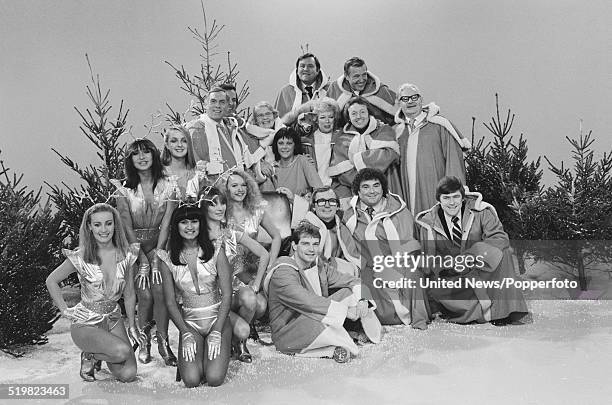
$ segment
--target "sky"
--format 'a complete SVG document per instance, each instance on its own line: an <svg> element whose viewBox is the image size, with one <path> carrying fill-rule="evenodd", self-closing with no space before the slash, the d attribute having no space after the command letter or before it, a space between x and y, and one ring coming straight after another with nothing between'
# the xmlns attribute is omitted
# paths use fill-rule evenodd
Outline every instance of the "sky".
<svg viewBox="0 0 612 405"><path fill-rule="evenodd" d="M206 0L207 19L226 25L218 39L219 63L224 63L224 54L228 49L240 69L239 84L247 80L251 90L246 106L262 100L274 101L278 90L285 84L304 43L319 57L324 71L335 80L342 72L343 61L353 56L363 57L369 69L394 90L404 81L418 84L426 102L437 102L443 115L455 123L466 137L471 137L472 116L477 118L476 137L487 134L483 124L495 113L495 93L499 93L503 114L508 107L516 114L512 135L525 134L532 159L545 155L554 162L570 161L570 147L565 138L578 136L580 119L585 131L593 130L598 154L612 149L612 115L609 111L612 99L612 3L604 0L532 0L528 1L452 0L424 1L402 0L349 0L297 2L282 0ZM129 110L128 123L134 126L134 136L143 136L153 113L166 112L165 103L184 112L191 98L182 91L172 69L164 61L183 66L191 73L199 71L201 49L186 27L204 29L200 1L121 0L85 1L0 0L0 159L15 172L24 174L24 183L38 188L43 182L77 184L78 180L50 149L54 148L83 165L96 161L95 150L79 129L80 119L73 107L83 110L91 106L84 89L90 80L85 54L89 55L95 72L100 75L103 88L110 89L115 114L122 99ZM553 177L545 169L545 179L549 182Z"/></svg>

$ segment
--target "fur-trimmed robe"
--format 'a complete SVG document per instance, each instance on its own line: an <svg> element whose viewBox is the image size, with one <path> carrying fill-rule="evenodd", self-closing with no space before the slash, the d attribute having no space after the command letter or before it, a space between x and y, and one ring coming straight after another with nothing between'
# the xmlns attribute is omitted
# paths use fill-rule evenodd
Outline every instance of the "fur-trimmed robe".
<svg viewBox="0 0 612 405"><path fill-rule="evenodd" d="M358 208L360 203L357 195L351 199L349 208L345 210L339 234L339 241L346 258L359 267L363 285L367 286L377 306L376 314L382 324L401 324L410 325L414 328L427 329L428 313L427 302L418 281L422 274L420 270L394 266L386 267L382 272L374 272L373 260L375 256L390 256L420 253L420 244L414 237L414 224L412 216L399 196L388 192L386 205L383 211L375 213L371 221L365 212ZM376 277L388 281L403 278L415 280L415 288L377 288L374 282Z"/></svg>
<svg viewBox="0 0 612 405"><path fill-rule="evenodd" d="M379 78L370 72L369 72L364 90L358 94L368 100L370 113L377 119L389 125L393 125L394 121L394 116L397 110L396 103L396 94L384 84L382 84ZM331 84L326 95L338 101L341 112L348 100L358 95L350 88L349 82L342 74L338 79ZM345 124L340 116L339 126Z"/></svg>
<svg viewBox="0 0 612 405"><path fill-rule="evenodd" d="M293 111L297 111L299 107L309 101L310 99L307 92L302 89L302 84L294 69L289 76L289 84L285 85L280 91L275 102L275 107L278 111L280 117L282 117L289 112ZM313 85L313 100L325 97L329 86L329 77L321 69Z"/></svg>
<svg viewBox="0 0 612 405"><path fill-rule="evenodd" d="M431 255L453 256L464 255L482 255L485 265L482 269L465 270L459 274L445 269L434 267L426 270L434 280L440 277L454 281L460 278L467 278L486 281L502 280L515 277L515 269L509 249L509 240L498 218L494 207L483 201L480 193L470 193L466 188L466 194L461 221L462 225L462 244L460 249L449 239L442 221L446 221L441 207L439 203L416 216L416 222L419 228L420 238L426 254ZM460 289L450 288L428 289L427 294L432 302L432 308L438 306L444 316L453 322L462 323L476 322L481 323L504 318L515 312L516 319L528 314L528 310L522 292L516 288L467 288Z"/></svg>
<svg viewBox="0 0 612 405"><path fill-rule="evenodd" d="M361 297L361 281L357 278L337 271L332 261L319 261L315 267L304 270L299 269L297 262L291 257L280 257L268 273L264 282L264 289L268 294L269 315L273 341L277 350L290 354L298 354L310 357L331 357L336 346L344 347L353 355L358 354L358 348L343 326L349 306L356 306ZM341 288L329 297L329 288Z"/></svg>
<svg viewBox="0 0 612 405"><path fill-rule="evenodd" d="M257 142L253 142L245 138L241 126L245 123L232 117L224 118L221 122L217 123L205 114L202 114L199 118L191 121L185 125L190 134L192 142L195 161L204 161L210 163L207 167L207 174L213 177L235 166L242 166L243 169L248 169L263 157L264 151L258 152L260 148ZM211 144L218 144L221 156L211 156ZM227 131L228 136L224 136L219 127L225 127ZM255 155L257 151L261 156L258 159ZM214 130L213 134L208 133Z"/></svg>
<svg viewBox="0 0 612 405"><path fill-rule="evenodd" d="M395 139L395 134L389 126L381 123L372 116L365 132L361 134L355 130L350 124L346 124L341 132L334 133L332 155L332 159L327 173L332 179L332 186L340 199L352 196L351 188L352 182L358 171L366 167L378 169L390 176L388 170L399 157L399 146ZM390 184L396 183L400 180L388 178Z"/></svg>
<svg viewBox="0 0 612 405"><path fill-rule="evenodd" d="M446 176L457 176L465 185L465 167L462 148L468 150L471 146L469 141L461 136L460 132L445 118L439 115L439 107L432 102L423 108L427 115L411 132L401 109L394 118L397 124L394 128L400 150L399 175L401 183L401 195L408 205L410 210L414 215L433 206L436 202L435 197L436 186L440 179ZM409 165L413 165L415 171L414 184L411 184L409 173ZM396 186L391 186L392 191L400 193Z"/></svg>

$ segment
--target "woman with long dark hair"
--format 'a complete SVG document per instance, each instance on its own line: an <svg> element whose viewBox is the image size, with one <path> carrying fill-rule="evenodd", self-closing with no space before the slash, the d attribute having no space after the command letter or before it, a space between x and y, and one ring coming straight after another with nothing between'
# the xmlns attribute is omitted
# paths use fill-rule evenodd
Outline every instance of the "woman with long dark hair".
<svg viewBox="0 0 612 405"><path fill-rule="evenodd" d="M112 180L118 191L117 206L123 220L128 240L140 243L139 262L139 269L136 277L138 285L136 290L138 298L138 322L147 335L147 343L141 346L138 356L139 361L146 364L151 361L150 347L151 349L150 334L154 318L157 325L156 338L159 352L166 365L173 366L177 365L177 360L170 347L168 340L168 316L163 297L162 280L159 270L159 260L155 253L156 249L164 248L167 238L170 219L174 205L176 184L169 181L164 175L159 152L153 143L147 139L137 139L128 146L124 163L126 179L123 183Z"/></svg>
<svg viewBox="0 0 612 405"><path fill-rule="evenodd" d="M136 376L136 360L122 320L120 308L117 302L123 295L131 338L140 344L145 343L145 335L137 328L135 320L135 302L133 266L137 258L139 247L137 243L129 245L123 229L119 213L108 204L95 204L85 212L80 228L79 237L79 248L73 251L64 249L66 260L49 275L46 282L50 295L63 316L72 321L71 336L76 345L82 350L80 375L86 381L95 381L95 368L99 369L99 361L106 361L109 369L116 378L125 382L133 381ZM73 307L68 307L62 295L59 283L77 271L81 289L81 301Z"/></svg>
<svg viewBox="0 0 612 405"><path fill-rule="evenodd" d="M214 243L210 240L205 216L197 205L186 204L177 208L172 215L168 251L159 250L157 254L162 261L161 268L165 300L170 316L180 332L179 345L178 375L187 387L196 387L204 380L210 386L217 386L223 384L229 363L232 331L228 317L232 298L231 275L230 266L224 251L222 238L217 239ZM175 291L179 294L182 304L182 309L178 306Z"/></svg>

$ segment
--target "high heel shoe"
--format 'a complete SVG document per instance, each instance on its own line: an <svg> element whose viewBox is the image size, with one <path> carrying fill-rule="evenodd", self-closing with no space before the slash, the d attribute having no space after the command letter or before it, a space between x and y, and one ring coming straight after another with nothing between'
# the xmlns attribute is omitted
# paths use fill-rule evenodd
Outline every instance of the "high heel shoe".
<svg viewBox="0 0 612 405"><path fill-rule="evenodd" d="M238 360L245 363L252 363L252 356L249 351L247 347L246 342L247 341L243 340L234 345L234 350L237 360Z"/></svg>
<svg viewBox="0 0 612 405"><path fill-rule="evenodd" d="M80 376L84 381L91 382L95 381L94 371L95 367L95 360L92 353L88 353L82 352L81 357Z"/></svg>
<svg viewBox="0 0 612 405"><path fill-rule="evenodd" d="M152 359L150 352L151 352L151 336L150 332L153 325L149 322L143 329L143 331L146 336L146 340L145 344L140 346L138 357L139 362L143 364L148 364Z"/></svg>
<svg viewBox="0 0 612 405"><path fill-rule="evenodd" d="M167 367L168 366L177 366L177 359L172 351L168 341L168 337L166 335L165 339L160 332L156 332L156 337L158 349L160 355L163 359Z"/></svg>
<svg viewBox="0 0 612 405"><path fill-rule="evenodd" d="M182 379L179 368L177 366L177 369L175 379L176 382L181 382Z"/></svg>

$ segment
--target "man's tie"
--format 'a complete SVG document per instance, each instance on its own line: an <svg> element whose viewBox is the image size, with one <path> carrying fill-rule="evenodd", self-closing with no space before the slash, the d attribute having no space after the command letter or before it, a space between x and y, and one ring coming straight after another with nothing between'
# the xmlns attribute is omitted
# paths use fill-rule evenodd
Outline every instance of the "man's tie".
<svg viewBox="0 0 612 405"><path fill-rule="evenodd" d="M313 95L313 86L309 85L304 87L309 97L309 99L312 99Z"/></svg>
<svg viewBox="0 0 612 405"><path fill-rule="evenodd" d="M415 120L414 118L410 118L408 123L409 129L409 133L410 133L414 132L415 126Z"/></svg>
<svg viewBox="0 0 612 405"><path fill-rule="evenodd" d="M365 211L366 211L366 212L370 217L370 219L373 218L374 214L374 208L370 206L368 206Z"/></svg>
<svg viewBox="0 0 612 405"><path fill-rule="evenodd" d="M453 227L451 232L452 236L452 240L455 245L459 247L461 247L462 236L461 225L460 225L458 216L456 216L452 218Z"/></svg>

